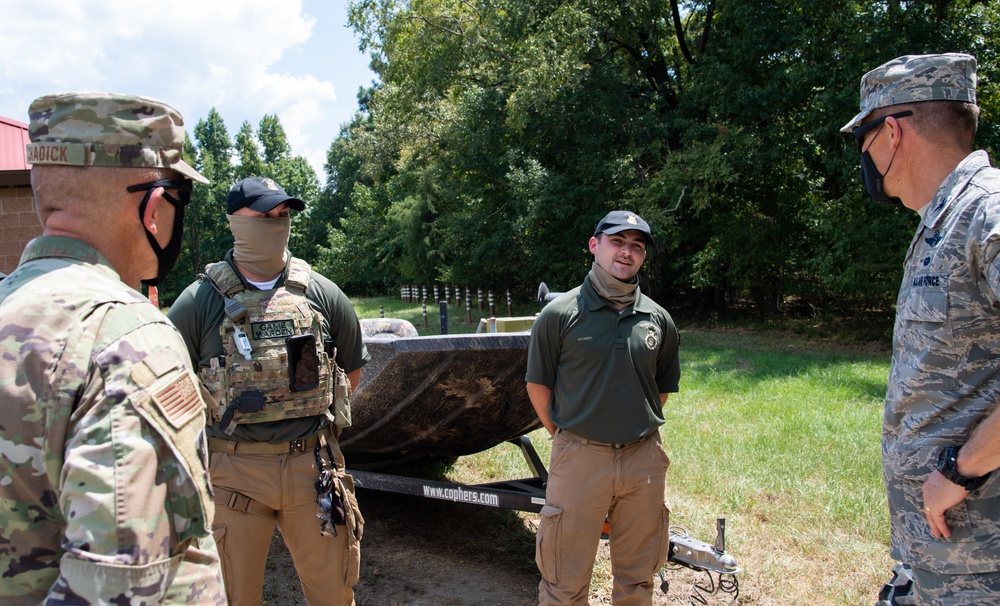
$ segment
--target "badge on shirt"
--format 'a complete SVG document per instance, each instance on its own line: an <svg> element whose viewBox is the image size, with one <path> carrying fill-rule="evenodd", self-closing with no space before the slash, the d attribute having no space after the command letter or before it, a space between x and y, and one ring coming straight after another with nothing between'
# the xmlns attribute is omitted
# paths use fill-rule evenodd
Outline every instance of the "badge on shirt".
<svg viewBox="0 0 1000 606"><path fill-rule="evenodd" d="M656 325L650 322L643 322L639 325L647 330L644 341L649 350L654 351L659 347L660 341L660 330Z"/></svg>

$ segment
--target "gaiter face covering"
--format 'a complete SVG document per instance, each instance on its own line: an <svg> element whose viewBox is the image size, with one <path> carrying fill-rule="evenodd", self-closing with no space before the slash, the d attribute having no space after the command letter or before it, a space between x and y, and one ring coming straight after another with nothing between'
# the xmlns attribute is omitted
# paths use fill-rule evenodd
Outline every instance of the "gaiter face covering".
<svg viewBox="0 0 1000 606"><path fill-rule="evenodd" d="M631 282L627 283L621 281L594 262L589 275L592 284L599 295L610 302L611 306L617 311L621 311L633 303L635 299L635 290L638 284L638 280L634 278Z"/></svg>
<svg viewBox="0 0 1000 606"><path fill-rule="evenodd" d="M287 260L286 251L290 233L290 217L273 218L253 217L238 215L227 215L234 238L234 258L243 268L263 278L271 278L278 275L284 270Z"/></svg>

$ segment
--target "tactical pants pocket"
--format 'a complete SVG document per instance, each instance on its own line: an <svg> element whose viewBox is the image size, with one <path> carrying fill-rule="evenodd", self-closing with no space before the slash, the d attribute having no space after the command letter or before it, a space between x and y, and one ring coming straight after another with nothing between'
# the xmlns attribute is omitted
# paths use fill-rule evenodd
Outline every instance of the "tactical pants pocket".
<svg viewBox="0 0 1000 606"><path fill-rule="evenodd" d="M554 584L559 582L560 545L562 508L550 505L545 505L540 512L539 526L536 539L536 563L543 578L550 583Z"/></svg>
<svg viewBox="0 0 1000 606"><path fill-rule="evenodd" d="M668 557L670 541L670 527L669 523L670 509L668 505L664 503L662 510L659 547L657 556L657 560L651 574L654 574L664 566Z"/></svg>

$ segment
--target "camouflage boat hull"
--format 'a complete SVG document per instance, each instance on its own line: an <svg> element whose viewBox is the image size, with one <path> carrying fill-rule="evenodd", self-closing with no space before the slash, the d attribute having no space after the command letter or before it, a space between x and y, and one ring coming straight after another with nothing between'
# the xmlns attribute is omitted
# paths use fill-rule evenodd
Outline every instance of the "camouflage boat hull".
<svg viewBox="0 0 1000 606"><path fill-rule="evenodd" d="M455 456L477 453L541 427L527 394L524 381L529 333L489 333L396 338L392 335L377 334L364 339L372 360L364 367L360 384L352 396L352 426L345 429L339 440L347 458L361 454L367 459L391 458L409 454Z"/></svg>

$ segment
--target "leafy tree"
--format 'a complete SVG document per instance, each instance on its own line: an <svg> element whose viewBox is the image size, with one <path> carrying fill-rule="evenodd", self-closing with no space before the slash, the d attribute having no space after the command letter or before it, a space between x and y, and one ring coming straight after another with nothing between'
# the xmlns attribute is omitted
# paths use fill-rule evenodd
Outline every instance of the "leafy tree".
<svg viewBox="0 0 1000 606"><path fill-rule="evenodd" d="M918 1L861 4L820 0L638 1L577 0L525 3L502 0L356 0L350 6L350 20L382 81L367 101L367 118L339 136L327 174L363 175L367 188L350 190L338 183L338 192L352 191L350 204L386 210L367 219L366 229L339 233L339 246L350 247L355 237L371 237L377 221L398 255L395 265L402 281L499 281L530 293L540 279L564 288L577 284L589 265L585 239L602 214L613 208L628 207L651 219L657 241L648 258L643 287L662 300L682 299L720 311L736 307L773 314L791 303L837 311L891 307L914 217L868 202L859 185L857 153L838 128L857 110L857 83L862 73L896 55L951 50L970 52L980 59L981 144L992 150L997 139L994 67L997 63L998 7L982 0ZM385 257L359 259L362 277L385 265Z"/></svg>

